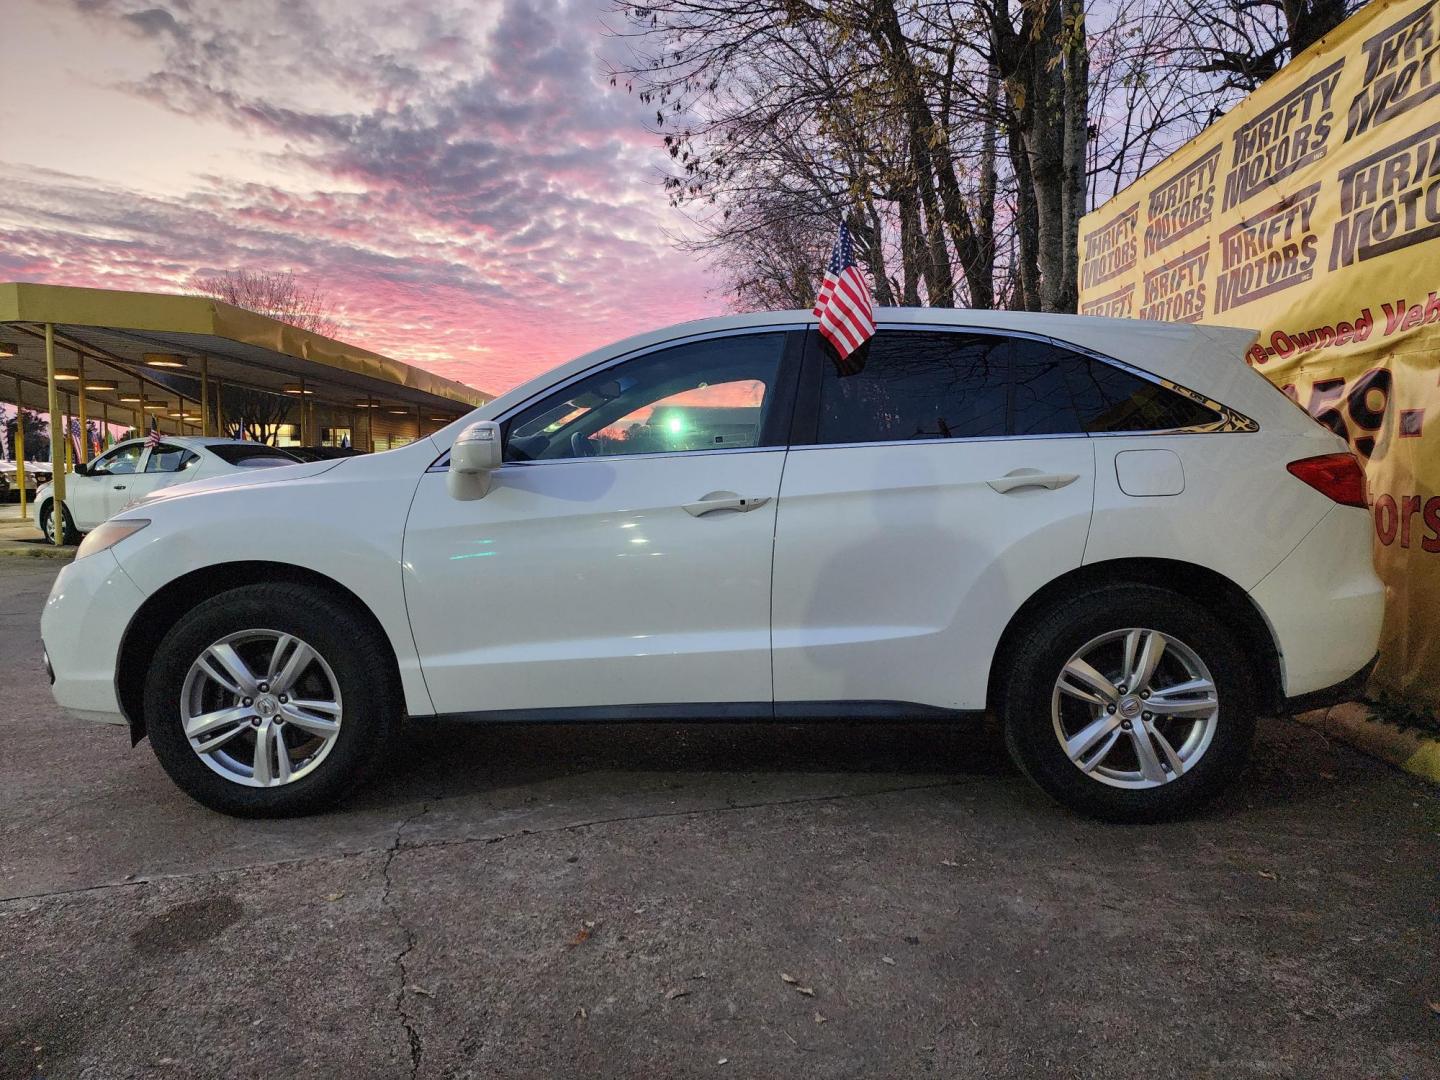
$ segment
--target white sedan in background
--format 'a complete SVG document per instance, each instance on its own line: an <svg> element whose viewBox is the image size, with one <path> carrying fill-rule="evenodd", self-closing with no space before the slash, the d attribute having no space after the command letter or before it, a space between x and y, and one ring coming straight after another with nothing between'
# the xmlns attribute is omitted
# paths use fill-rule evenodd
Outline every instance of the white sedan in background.
<svg viewBox="0 0 1440 1080"><path fill-rule="evenodd" d="M213 809L248 816L295 814L325 806L391 761L385 750L403 715L477 721L917 719L959 724L995 714L1017 763L1064 804L1107 819L1152 820L1191 811L1243 770L1257 716L1314 702L1366 666L1376 652L1383 608L1362 467L1346 445L1245 364L1254 332L1021 312L881 308L875 339L839 363L806 311L735 316L660 330L589 354L498 398L445 429L387 453L239 473L155 492L90 534L55 583L40 624L57 702L84 717L127 721L183 790Z"/></svg>
<svg viewBox="0 0 1440 1080"><path fill-rule="evenodd" d="M260 443L195 436L166 436L156 447L147 447L145 438L127 439L86 465L80 465L66 477L66 490L63 512L66 542L73 542L136 500L169 485L272 466L294 464L299 460L284 450ZM53 483L45 483L34 496L46 539L53 542Z"/></svg>

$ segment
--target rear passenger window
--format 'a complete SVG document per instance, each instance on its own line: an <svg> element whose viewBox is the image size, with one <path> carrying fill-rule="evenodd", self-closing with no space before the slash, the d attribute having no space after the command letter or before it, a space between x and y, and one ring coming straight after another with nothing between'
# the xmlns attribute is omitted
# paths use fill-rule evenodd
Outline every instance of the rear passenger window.
<svg viewBox="0 0 1440 1080"><path fill-rule="evenodd" d="M843 362L825 345L828 362L823 364L816 441L822 444L1169 430L1212 426L1223 418L1199 401L1113 365L1042 340L945 331L882 331Z"/></svg>
<svg viewBox="0 0 1440 1080"><path fill-rule="evenodd" d="M819 442L833 444L997 436L1006 434L1007 382L1007 339L998 336L926 331L881 331L843 361L836 360L823 366L817 436Z"/></svg>

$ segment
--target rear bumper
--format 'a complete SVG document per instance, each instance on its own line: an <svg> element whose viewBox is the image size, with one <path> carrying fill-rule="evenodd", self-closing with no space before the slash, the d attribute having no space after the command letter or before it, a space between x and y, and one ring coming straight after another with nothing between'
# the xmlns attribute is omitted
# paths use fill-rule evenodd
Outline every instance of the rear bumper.
<svg viewBox="0 0 1440 1080"><path fill-rule="evenodd" d="M1294 699L1315 692L1326 692L1354 677L1372 663L1378 649L1384 606L1384 588L1373 567L1370 513L1358 508L1335 506L1282 562L1251 591L1251 596L1269 623L1280 655L1283 698Z"/></svg>
<svg viewBox="0 0 1440 1080"><path fill-rule="evenodd" d="M1359 670L1347 678L1328 687L1304 693L1284 700L1279 711L1279 715L1288 716L1324 708L1363 697L1365 688L1378 660L1378 654Z"/></svg>

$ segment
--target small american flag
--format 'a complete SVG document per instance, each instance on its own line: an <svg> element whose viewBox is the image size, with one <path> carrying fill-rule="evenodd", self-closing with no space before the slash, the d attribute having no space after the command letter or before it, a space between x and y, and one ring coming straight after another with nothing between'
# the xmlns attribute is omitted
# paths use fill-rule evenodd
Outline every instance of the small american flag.
<svg viewBox="0 0 1440 1080"><path fill-rule="evenodd" d="M842 362L875 333L873 306L868 285L854 258L853 243L847 226L842 221L812 314L819 318L819 332L834 346Z"/></svg>
<svg viewBox="0 0 1440 1080"><path fill-rule="evenodd" d="M147 448L153 449L159 445L161 440L161 436L156 419L152 415L149 433L146 435L145 444Z"/></svg>

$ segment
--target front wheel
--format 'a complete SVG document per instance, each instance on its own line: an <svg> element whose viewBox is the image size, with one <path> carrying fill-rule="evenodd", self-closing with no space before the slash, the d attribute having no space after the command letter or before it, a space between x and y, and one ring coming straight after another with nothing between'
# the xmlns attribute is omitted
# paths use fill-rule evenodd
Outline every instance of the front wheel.
<svg viewBox="0 0 1440 1080"><path fill-rule="evenodd" d="M259 584L234 589L205 600L176 623L159 645L145 682L145 720L152 746L165 771L186 793L211 809L243 817L278 817L308 813L334 803L371 773L383 755L400 703L385 642L348 606L324 590L290 584Z"/></svg>
<svg viewBox="0 0 1440 1080"><path fill-rule="evenodd" d="M1085 814L1116 821L1155 821L1188 813L1216 794L1245 767L1255 727L1251 672L1231 630L1189 598L1157 587L1128 585L1107 587L1066 600L1032 624L1009 659L1000 705L1008 746L1018 765L1053 798Z"/></svg>
<svg viewBox="0 0 1440 1080"><path fill-rule="evenodd" d="M55 537L54 518L52 513L53 501L48 499L40 509L39 519L46 543L55 544ZM63 523L63 543L67 545L79 544L80 535L66 506L61 504L61 515Z"/></svg>

